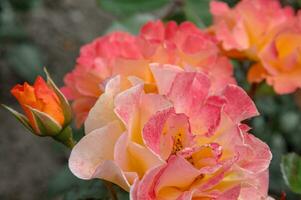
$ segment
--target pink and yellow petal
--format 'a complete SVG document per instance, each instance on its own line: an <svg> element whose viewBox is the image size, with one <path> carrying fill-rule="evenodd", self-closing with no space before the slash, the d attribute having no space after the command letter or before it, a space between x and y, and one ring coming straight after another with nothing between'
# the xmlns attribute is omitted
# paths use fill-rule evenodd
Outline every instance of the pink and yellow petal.
<svg viewBox="0 0 301 200"><path fill-rule="evenodd" d="M85 122L85 133L87 134L96 129L100 128L113 121L118 119L114 112L114 98L119 91L120 89L120 78L121 77L117 76L108 81L108 82L105 89L105 93L100 96L93 107L89 108L91 109Z"/></svg>
<svg viewBox="0 0 301 200"><path fill-rule="evenodd" d="M76 145L73 149L70 156L69 161L69 167L73 174L82 179L102 178L115 183L119 185L124 188L128 188L128 185L123 174L119 168L114 161L114 146L117 140L120 136L122 132L122 128L120 127L119 123L115 121L102 128L94 130L89 134L83 137Z"/></svg>
<svg viewBox="0 0 301 200"><path fill-rule="evenodd" d="M234 85L228 85L223 92L223 96L226 98L226 102L227 102L224 108L224 111L233 121L238 122L255 116L259 114L256 107L254 103L244 90L239 87Z"/></svg>

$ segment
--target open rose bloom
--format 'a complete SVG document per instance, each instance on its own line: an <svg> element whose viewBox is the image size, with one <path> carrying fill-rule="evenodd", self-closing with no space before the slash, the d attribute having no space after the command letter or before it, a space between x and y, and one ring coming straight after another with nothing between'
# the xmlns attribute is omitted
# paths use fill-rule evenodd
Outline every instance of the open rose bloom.
<svg viewBox="0 0 301 200"><path fill-rule="evenodd" d="M290 93L301 87L300 40L301 27L300 14L296 15L291 7L282 7L278 0L241 0L235 7L231 8L224 2L214 1L211 2L211 12L213 16L214 22L213 26L209 29L216 37L224 51L231 57L238 58L246 58L255 62L251 67L248 73L248 81L252 83L257 83L266 80L267 84L271 85L277 94L285 94Z"/></svg>
<svg viewBox="0 0 301 200"><path fill-rule="evenodd" d="M113 182L130 192L131 199L156 199L161 200L188 199L260 200L267 198L268 180L268 168L271 158L271 153L268 146L254 136L248 133L249 127L241 122L258 114L257 110L253 102L241 88L232 84L217 87L209 75L197 70L193 70L189 67L185 69L181 66L152 63L149 67L156 89L155 91L150 90L145 86L149 83L134 76L127 76L127 82L122 80L122 76L118 75L107 80L104 90L91 110L85 123L86 136L81 139L72 151L69 161L69 166L72 172L80 178L85 179L99 178Z"/></svg>
<svg viewBox="0 0 301 200"><path fill-rule="evenodd" d="M147 90L155 92L157 90L154 78L149 67L150 63L173 64L179 67L190 71L201 72L207 74L212 83L212 87L217 90L228 83L236 83L232 76L232 66L230 62L226 57L221 55L216 39L208 34L199 29L193 24L189 22L185 22L179 25L174 22L169 22L165 25L160 21L153 21L145 24L137 36L122 32L115 32L99 38L88 44L82 48L75 69L64 77L66 86L61 89L68 99L73 101L73 110L76 116L77 125L79 126L83 123L92 107L100 95L104 93L106 82L116 75L120 75L122 80L124 88L130 88L130 83L126 77L130 76L134 76L138 79L143 81Z"/></svg>
<svg viewBox="0 0 301 200"><path fill-rule="evenodd" d="M273 86L275 90L278 94L285 94L293 92L298 88L301 88L301 21L301 13L298 13L298 16L293 19L289 21L283 26L279 27L277 35L271 40L259 54L262 64L257 64L252 67L249 72L248 77L249 81L254 82L259 82L264 79L266 79L267 83Z"/></svg>
<svg viewBox="0 0 301 200"><path fill-rule="evenodd" d="M246 57L254 60L258 59L258 53L265 45L277 32L277 28L293 18L293 9L289 7L282 8L278 0L241 0L235 7L231 8L224 2L217 1L213 1L211 1L210 8L214 22L211 28L216 36L217 40L221 42L222 47L225 51L229 51L229 55L233 57Z"/></svg>

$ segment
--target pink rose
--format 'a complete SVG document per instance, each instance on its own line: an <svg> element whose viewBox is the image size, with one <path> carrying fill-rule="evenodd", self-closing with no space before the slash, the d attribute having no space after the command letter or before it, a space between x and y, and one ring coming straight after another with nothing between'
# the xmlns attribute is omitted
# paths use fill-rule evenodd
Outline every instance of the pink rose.
<svg viewBox="0 0 301 200"><path fill-rule="evenodd" d="M282 8L279 0L242 0L231 9L226 3L217 1L212 1L210 5L211 12L213 16L213 25L210 29L216 36L218 41L221 42L222 47L230 56L239 58L246 57L254 60L258 60L258 53L263 48L267 41L273 37L277 33L275 28L285 23L293 17L294 13L291 7Z"/></svg>
<svg viewBox="0 0 301 200"><path fill-rule="evenodd" d="M75 69L65 77L65 86L62 90L69 100L73 100L73 109L76 115L78 127L82 124L86 118L89 111L95 103L97 99L104 91L104 87L110 78L116 75L120 75L123 82L125 82L124 88L128 88L131 86L126 77L135 76L144 81L149 91L156 92L156 86L151 72L148 66L152 63L173 64L191 71L199 71L207 74L212 81L212 85L217 89L226 84L236 82L232 76L233 71L231 63L226 57L222 56L217 46L217 41L211 36L198 28L190 22L185 22L179 25L174 22L169 22L165 25L160 21L153 21L145 24L137 36L133 36L126 33L114 33L99 38L82 48Z"/></svg>
<svg viewBox="0 0 301 200"><path fill-rule="evenodd" d="M99 96L103 93L105 84L108 78L112 76L113 72L113 68L118 59L124 58L137 59L141 58L138 48L135 44L135 37L127 33L119 32L115 32L106 36L95 39L92 43L86 45L81 48L80 55L77 59L77 64L74 70L66 75L64 79L66 86L62 88L62 91L67 98L73 101L72 107L76 117L76 123L79 127L83 123L86 118L89 111L95 103Z"/></svg>
<svg viewBox="0 0 301 200"><path fill-rule="evenodd" d="M294 19L289 21L285 25L278 27L278 33L276 34L259 54L259 57L262 63L260 64L253 65L248 74L248 80L251 82L259 82L266 79L267 84L272 85L276 93L281 94L285 94L293 92L297 89L301 87L301 57L300 53L301 45L301 13L299 13Z"/></svg>
<svg viewBox="0 0 301 200"><path fill-rule="evenodd" d="M248 133L249 127L240 122L258 114L257 110L253 102L242 89L235 85L229 85L216 89L209 76L202 72L185 70L180 67L172 65L151 64L150 68L157 88L157 93L146 92L144 81L135 77L129 77L132 86L122 91L124 83L118 75L107 82L104 92L91 110L85 124L86 136L73 148L69 161L69 166L72 172L77 176L84 179L99 178L114 182L125 189L130 190L132 199L181 199L204 198L229 199L258 199L267 198L268 178L268 168L271 158L271 154L268 146L252 135Z"/></svg>

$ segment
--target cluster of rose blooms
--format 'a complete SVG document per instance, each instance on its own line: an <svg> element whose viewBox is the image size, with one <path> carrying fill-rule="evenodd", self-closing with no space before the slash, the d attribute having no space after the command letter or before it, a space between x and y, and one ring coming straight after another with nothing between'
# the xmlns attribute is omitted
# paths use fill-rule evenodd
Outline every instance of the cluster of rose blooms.
<svg viewBox="0 0 301 200"><path fill-rule="evenodd" d="M212 1L210 5L214 25L203 31L190 22L177 23L173 22L152 21L145 24L137 35L121 32L115 32L99 38L82 48L74 70L65 76L65 87L58 90L49 77L47 83L39 77L33 87L27 84L14 86L12 93L22 105L27 117L15 113L23 124L29 129L39 135L49 135L73 148L69 160L69 166L74 175L83 179L99 178L112 182L129 191L132 200L179 200L202 199L231 200L261 200L268 199L268 169L271 159L271 153L268 146L249 132L250 128L243 121L259 114L255 105L245 91L237 85L233 75L233 68L229 58L252 60L252 64L247 75L249 83L265 81L279 94L289 93L301 87L301 18L289 7L283 8L277 0L242 0L233 8L229 8L224 2ZM72 108L78 128L84 124L86 135L73 147L73 140L64 141L69 136L70 110L66 98L72 101Z"/></svg>

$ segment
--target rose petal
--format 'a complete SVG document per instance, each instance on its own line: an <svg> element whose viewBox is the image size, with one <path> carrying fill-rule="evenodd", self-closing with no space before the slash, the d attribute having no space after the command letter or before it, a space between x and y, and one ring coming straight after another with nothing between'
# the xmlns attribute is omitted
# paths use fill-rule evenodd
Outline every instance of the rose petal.
<svg viewBox="0 0 301 200"><path fill-rule="evenodd" d="M116 165L113 160L114 158L114 146L117 140L121 134L122 130L118 122L115 121L102 128L94 130L89 134L83 137L76 145L73 149L70 156L69 161L69 167L73 174L82 179L102 178L120 185L121 186L126 188L126 181L121 172L118 166L113 166Z"/></svg>
<svg viewBox="0 0 301 200"><path fill-rule="evenodd" d="M227 102L224 108L224 110L234 122L239 122L254 116L259 115L259 114L255 105L251 99L247 94L245 91L244 91L239 87L235 85L228 85L223 92L224 97L226 98Z"/></svg>
<svg viewBox="0 0 301 200"><path fill-rule="evenodd" d="M120 77L116 76L109 81L106 86L106 90L104 94L101 95L89 113L86 121L85 122L85 133L87 134L94 130L102 127L114 120L118 120L114 112L114 98L115 94L119 91L120 87Z"/></svg>

